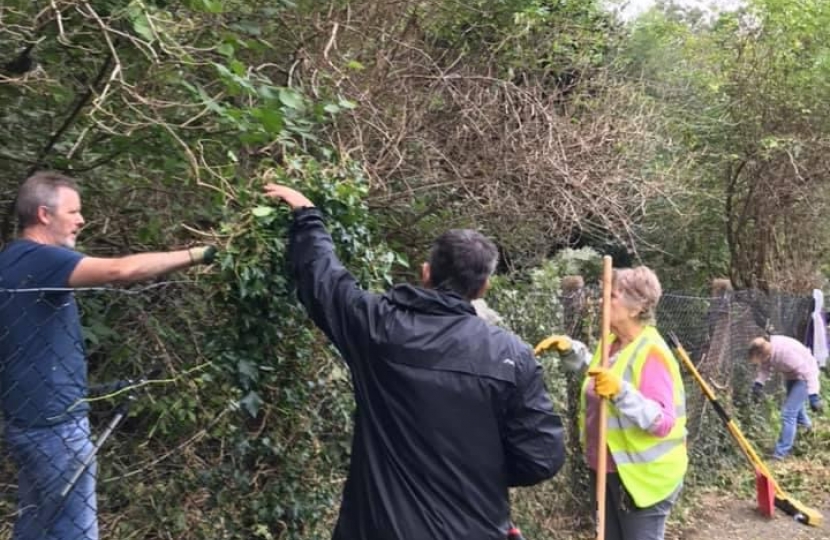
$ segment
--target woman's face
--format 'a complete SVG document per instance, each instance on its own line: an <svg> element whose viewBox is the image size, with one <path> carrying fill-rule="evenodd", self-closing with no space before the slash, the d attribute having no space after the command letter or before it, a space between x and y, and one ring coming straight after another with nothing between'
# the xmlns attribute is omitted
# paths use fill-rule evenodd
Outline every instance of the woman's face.
<svg viewBox="0 0 830 540"><path fill-rule="evenodd" d="M622 291L615 285L612 289L611 293L610 310L610 324L612 329L628 323L636 319L637 313L626 300Z"/></svg>
<svg viewBox="0 0 830 540"><path fill-rule="evenodd" d="M761 351L757 354L750 356L749 359L750 362L755 365L759 365L767 361L771 357L772 349L771 344L766 340L762 345Z"/></svg>

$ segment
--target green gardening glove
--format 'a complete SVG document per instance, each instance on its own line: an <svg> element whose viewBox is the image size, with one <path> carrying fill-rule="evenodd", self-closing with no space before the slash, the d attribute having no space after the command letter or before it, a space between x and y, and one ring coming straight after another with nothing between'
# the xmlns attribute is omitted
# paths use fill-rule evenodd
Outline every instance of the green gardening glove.
<svg viewBox="0 0 830 540"><path fill-rule="evenodd" d="M210 264L215 260L218 250L215 246L210 245L208 246L200 246L188 249L188 253L193 264Z"/></svg>

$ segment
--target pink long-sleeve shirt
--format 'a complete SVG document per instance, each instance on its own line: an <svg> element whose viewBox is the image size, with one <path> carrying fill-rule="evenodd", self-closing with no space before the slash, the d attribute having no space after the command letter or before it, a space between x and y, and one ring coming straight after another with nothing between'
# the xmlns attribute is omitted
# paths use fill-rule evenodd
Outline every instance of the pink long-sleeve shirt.
<svg viewBox="0 0 830 540"><path fill-rule="evenodd" d="M773 371L781 373L785 380L801 380L806 381L809 394L818 394L820 389L818 364L811 351L800 342L791 337L775 335L770 337L772 352L770 358L759 365L755 381L762 384L768 381Z"/></svg>
<svg viewBox="0 0 830 540"><path fill-rule="evenodd" d="M671 360L665 358L663 352L656 346L650 350L642 371L639 388L635 388L645 399L657 403L661 409L661 414L648 431L656 437L664 437L670 433L675 424L676 416L674 401L674 387L672 377L667 364ZM597 446L600 404L601 400L594 391L594 380L591 378L586 391L586 457L588 465L591 469L596 470L598 454ZM609 367L616 362L620 348L619 342L611 343ZM616 466L610 453L606 447L607 457L607 472L616 472ZM614 407L613 403L609 402L609 406Z"/></svg>

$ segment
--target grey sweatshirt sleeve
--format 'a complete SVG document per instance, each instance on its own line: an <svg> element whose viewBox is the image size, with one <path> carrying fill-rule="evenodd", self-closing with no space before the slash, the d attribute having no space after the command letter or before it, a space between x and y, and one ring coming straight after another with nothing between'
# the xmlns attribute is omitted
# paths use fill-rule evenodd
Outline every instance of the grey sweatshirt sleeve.
<svg viewBox="0 0 830 540"><path fill-rule="evenodd" d="M624 416L644 431L649 431L658 424L662 417L662 407L656 402L646 397L640 392L629 382L623 381L622 389L618 395L613 400L614 405L620 412Z"/></svg>
<svg viewBox="0 0 830 540"><path fill-rule="evenodd" d="M590 364L591 356L586 345L580 341L572 340L572 347L570 351L561 355L561 360L563 368L567 371L578 372L584 370Z"/></svg>

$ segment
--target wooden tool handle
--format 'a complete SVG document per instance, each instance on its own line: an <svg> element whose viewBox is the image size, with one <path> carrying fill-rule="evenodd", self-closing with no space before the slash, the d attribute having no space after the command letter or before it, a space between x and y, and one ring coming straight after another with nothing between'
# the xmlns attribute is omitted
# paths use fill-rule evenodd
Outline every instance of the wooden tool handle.
<svg viewBox="0 0 830 540"><path fill-rule="evenodd" d="M597 503L596 512L597 540L604 540L605 536L606 504L607 438L607 419L608 413L606 400L600 397L599 424L599 430L597 444L596 499ZM610 308L612 285L612 257L605 255L603 259L602 294L601 347L601 367L607 368L609 363L610 335Z"/></svg>

